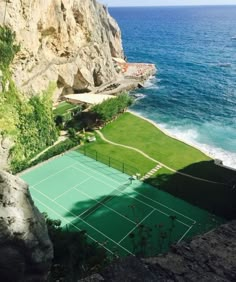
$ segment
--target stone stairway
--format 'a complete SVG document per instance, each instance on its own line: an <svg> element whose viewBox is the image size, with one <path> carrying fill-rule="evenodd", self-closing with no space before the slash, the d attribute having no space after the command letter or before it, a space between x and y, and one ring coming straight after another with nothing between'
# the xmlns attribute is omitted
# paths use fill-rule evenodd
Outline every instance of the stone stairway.
<svg viewBox="0 0 236 282"><path fill-rule="evenodd" d="M157 165L156 166L139 180L143 181L150 177L155 173L161 168L163 167L159 164Z"/></svg>

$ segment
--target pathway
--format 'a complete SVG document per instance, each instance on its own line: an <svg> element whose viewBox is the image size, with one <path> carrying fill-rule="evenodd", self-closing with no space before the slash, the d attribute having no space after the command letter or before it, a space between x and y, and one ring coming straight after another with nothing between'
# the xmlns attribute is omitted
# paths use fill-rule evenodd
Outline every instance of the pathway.
<svg viewBox="0 0 236 282"><path fill-rule="evenodd" d="M137 152L141 154L145 157L156 163L160 166L164 167L170 171L174 172L174 173L182 175L193 179L209 183L216 184L224 185L224 183L217 182L205 179L198 177L193 176L176 170L171 168L155 159L151 157L142 151L136 148L129 146L113 142L105 138L103 134L98 130L95 131L98 133L98 134L104 141L113 145L123 147Z"/></svg>

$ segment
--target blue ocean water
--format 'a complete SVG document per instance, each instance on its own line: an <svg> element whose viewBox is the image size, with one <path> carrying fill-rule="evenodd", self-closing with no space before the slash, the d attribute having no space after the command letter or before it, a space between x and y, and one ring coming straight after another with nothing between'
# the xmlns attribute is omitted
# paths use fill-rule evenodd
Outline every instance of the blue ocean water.
<svg viewBox="0 0 236 282"><path fill-rule="evenodd" d="M143 94L143 98L137 101L132 110L154 121L161 127L173 135L185 141L198 147L213 157L223 160L225 165L236 167L236 6L204 6L199 7L164 7L108 8L111 14L117 21L122 31L123 44L125 53L130 62L148 62L156 64L158 71L156 75L146 83L146 88L137 92Z"/></svg>

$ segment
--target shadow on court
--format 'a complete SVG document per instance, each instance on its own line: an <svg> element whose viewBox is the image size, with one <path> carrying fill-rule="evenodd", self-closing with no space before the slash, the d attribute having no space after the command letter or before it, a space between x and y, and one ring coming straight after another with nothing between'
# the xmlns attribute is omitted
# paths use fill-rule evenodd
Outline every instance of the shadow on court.
<svg viewBox="0 0 236 282"><path fill-rule="evenodd" d="M234 171L214 165L214 161L206 161L193 164L179 171L180 172L196 176L217 182L223 183L221 184L216 184L200 181L183 176L179 174L173 174L161 173L161 171L155 176L147 180L146 182L190 203L221 217L229 219L236 219L236 172Z"/></svg>
<svg viewBox="0 0 236 282"><path fill-rule="evenodd" d="M79 201L75 201L71 209L66 212L63 216L70 221L66 226L66 230L77 231L85 230L92 241L97 241L112 255L126 256L134 254L140 256L151 256L167 252L172 244L182 240L186 240L191 238L196 235L206 232L214 228L218 225L223 222L220 218L215 217L207 212L191 205L160 190L154 188L144 183L135 180L132 185L127 187L127 190L104 201L107 197L107 195L91 200ZM71 222L72 217L74 218Z"/></svg>

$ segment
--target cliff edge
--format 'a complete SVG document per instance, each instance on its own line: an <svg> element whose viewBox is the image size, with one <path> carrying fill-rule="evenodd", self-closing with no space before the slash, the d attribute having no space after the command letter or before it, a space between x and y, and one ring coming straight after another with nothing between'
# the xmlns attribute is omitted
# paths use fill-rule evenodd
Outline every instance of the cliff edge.
<svg viewBox="0 0 236 282"><path fill-rule="evenodd" d="M25 93L38 93L47 88L50 81L55 81L57 84L57 90L54 98L56 99L62 94L85 92L91 91L95 88L101 85L116 79L119 75L114 66L112 57L116 57L123 58L123 52L121 40L121 32L116 22L109 14L105 6L98 3L94 0L50 0L46 1L42 0L0 0L0 24L9 26L16 34L16 38L21 46L21 50L17 55L12 66L13 76L18 88Z"/></svg>

